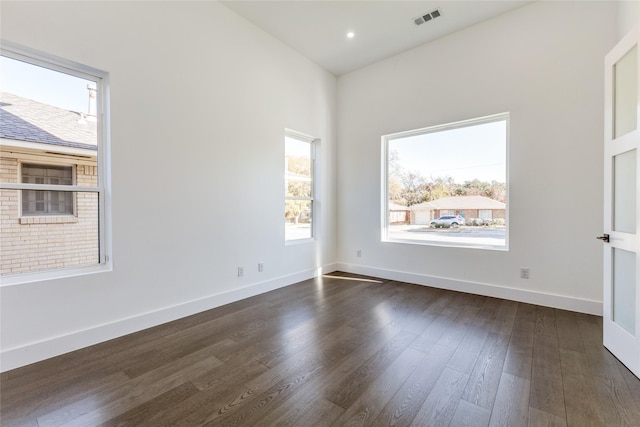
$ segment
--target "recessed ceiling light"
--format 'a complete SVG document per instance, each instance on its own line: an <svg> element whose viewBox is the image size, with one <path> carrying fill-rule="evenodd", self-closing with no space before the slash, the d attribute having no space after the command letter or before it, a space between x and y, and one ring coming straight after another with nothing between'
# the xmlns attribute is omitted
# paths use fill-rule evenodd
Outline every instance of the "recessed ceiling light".
<svg viewBox="0 0 640 427"><path fill-rule="evenodd" d="M349 31L346 35L347 38L351 39L355 37L355 33L353 31Z"/></svg>

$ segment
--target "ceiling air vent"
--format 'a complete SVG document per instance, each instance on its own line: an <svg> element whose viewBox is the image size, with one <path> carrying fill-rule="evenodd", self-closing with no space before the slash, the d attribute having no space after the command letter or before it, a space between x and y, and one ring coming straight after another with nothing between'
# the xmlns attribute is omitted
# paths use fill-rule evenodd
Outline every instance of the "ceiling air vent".
<svg viewBox="0 0 640 427"><path fill-rule="evenodd" d="M422 16L417 17L413 19L415 25L421 25L425 23L441 16L441 12L437 9L433 11Z"/></svg>

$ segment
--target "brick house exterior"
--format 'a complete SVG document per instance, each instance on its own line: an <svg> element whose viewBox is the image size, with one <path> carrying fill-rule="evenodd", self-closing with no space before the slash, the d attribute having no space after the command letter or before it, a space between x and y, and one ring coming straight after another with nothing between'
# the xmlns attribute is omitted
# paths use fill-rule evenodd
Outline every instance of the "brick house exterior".
<svg viewBox="0 0 640 427"><path fill-rule="evenodd" d="M389 202L388 206L389 224L408 224L410 220L410 216L411 212L409 208L405 206Z"/></svg>
<svg viewBox="0 0 640 427"><path fill-rule="evenodd" d="M425 225L429 224L432 220L444 215L462 215L466 220L473 219L493 220L506 218L506 204L502 202L481 196L451 196L411 206L411 224Z"/></svg>
<svg viewBox="0 0 640 427"><path fill-rule="evenodd" d="M0 274L4 275L94 264L99 262L98 198L96 193L69 193L57 191L34 191L7 189L0 189ZM72 184L83 186L97 186L97 128L95 120L83 114L65 110L2 92L0 99L0 181L7 183L32 182L25 179L25 170L64 172L69 176ZM46 211L44 204L60 207L65 203L39 201L40 199L68 198L64 212ZM55 183L35 181L39 183Z"/></svg>

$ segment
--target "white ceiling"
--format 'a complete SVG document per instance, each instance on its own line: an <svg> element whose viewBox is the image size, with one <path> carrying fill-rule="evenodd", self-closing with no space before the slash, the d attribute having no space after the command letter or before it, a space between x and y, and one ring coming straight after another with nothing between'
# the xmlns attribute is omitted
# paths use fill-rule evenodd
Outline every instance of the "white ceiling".
<svg viewBox="0 0 640 427"><path fill-rule="evenodd" d="M407 50L488 19L531 2L514 0L498 1L491 0L389 1L327 1L309 0L287 1L237 1L221 1L226 6L310 59L328 71L338 76ZM414 25L413 18L429 13L438 8L442 16L418 26ZM347 39L346 34L349 30L355 33L354 39Z"/></svg>

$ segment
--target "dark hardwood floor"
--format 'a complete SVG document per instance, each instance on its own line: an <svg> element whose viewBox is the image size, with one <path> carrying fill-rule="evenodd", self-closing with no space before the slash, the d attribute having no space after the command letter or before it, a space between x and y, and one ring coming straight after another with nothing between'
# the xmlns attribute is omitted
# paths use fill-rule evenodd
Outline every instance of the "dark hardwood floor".
<svg viewBox="0 0 640 427"><path fill-rule="evenodd" d="M1 377L1 426L353 426L357 425L478 426L640 426L640 382L602 346L602 323L599 317L497 299L339 273L304 282L5 373Z"/></svg>

